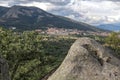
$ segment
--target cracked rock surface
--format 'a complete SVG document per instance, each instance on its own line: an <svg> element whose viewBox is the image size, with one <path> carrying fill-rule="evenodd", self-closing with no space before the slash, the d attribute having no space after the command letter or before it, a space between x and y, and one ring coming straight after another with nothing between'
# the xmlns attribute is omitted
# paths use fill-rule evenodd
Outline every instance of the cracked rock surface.
<svg viewBox="0 0 120 80"><path fill-rule="evenodd" d="M94 40L86 37L82 37L84 38L80 38L77 40L75 42L71 47L68 53L68 54L60 66L48 79L49 80L120 80L120 60L112 55L112 54L101 45Z"/></svg>

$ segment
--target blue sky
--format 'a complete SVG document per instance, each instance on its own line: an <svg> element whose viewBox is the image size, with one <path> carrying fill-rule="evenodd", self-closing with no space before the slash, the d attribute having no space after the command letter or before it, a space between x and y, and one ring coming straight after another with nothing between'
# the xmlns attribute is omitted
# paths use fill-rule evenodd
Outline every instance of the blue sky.
<svg viewBox="0 0 120 80"><path fill-rule="evenodd" d="M65 16L76 20L84 22L95 25L104 24L110 24L119 23L120 21L120 0L0 0L0 6L11 6L16 5L31 6L35 6L40 8L46 11L50 12L54 14Z"/></svg>

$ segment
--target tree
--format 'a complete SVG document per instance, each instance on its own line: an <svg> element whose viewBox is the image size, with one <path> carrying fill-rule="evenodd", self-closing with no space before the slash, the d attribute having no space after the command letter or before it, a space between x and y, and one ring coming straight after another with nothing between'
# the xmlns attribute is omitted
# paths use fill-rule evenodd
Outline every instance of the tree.
<svg viewBox="0 0 120 80"><path fill-rule="evenodd" d="M120 34L113 32L106 38L106 42L108 45L109 46L116 52L119 54L120 54L120 39L118 35Z"/></svg>
<svg viewBox="0 0 120 80"><path fill-rule="evenodd" d="M9 71L9 67L7 62L0 54L0 72L1 76L0 74L0 80L10 80Z"/></svg>
<svg viewBox="0 0 120 80"><path fill-rule="evenodd" d="M74 41L73 39L65 39L57 37L51 37L47 35L41 35L33 31L15 32L1 28L0 29L0 55L2 55L4 59L8 62L9 67L10 79L13 80L37 80L46 74L57 66L58 66L65 56L69 48Z"/></svg>

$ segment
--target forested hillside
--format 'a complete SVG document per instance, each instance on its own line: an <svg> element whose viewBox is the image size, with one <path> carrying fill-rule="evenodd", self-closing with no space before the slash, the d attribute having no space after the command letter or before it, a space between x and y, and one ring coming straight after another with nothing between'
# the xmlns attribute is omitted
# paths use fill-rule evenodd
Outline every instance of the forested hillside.
<svg viewBox="0 0 120 80"><path fill-rule="evenodd" d="M0 28L0 54L7 60L9 65L10 75L11 80L38 80L43 76L53 69L59 65L64 58L64 57L69 49L69 48L74 41L74 39L73 39L50 37L46 35L41 35L33 31L26 31L22 33L13 32L11 31Z"/></svg>

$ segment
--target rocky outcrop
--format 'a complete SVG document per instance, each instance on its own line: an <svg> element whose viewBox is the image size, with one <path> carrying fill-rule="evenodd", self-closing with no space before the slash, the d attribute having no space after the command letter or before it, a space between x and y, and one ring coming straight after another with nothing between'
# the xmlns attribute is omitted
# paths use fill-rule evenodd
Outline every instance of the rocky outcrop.
<svg viewBox="0 0 120 80"><path fill-rule="evenodd" d="M10 80L9 73L8 67L9 69L7 61L0 55L0 80Z"/></svg>
<svg viewBox="0 0 120 80"><path fill-rule="evenodd" d="M77 40L71 47L68 53L68 54L61 65L47 80L120 80L120 60L115 57L107 50L101 45L94 40L89 38L81 38Z"/></svg>

